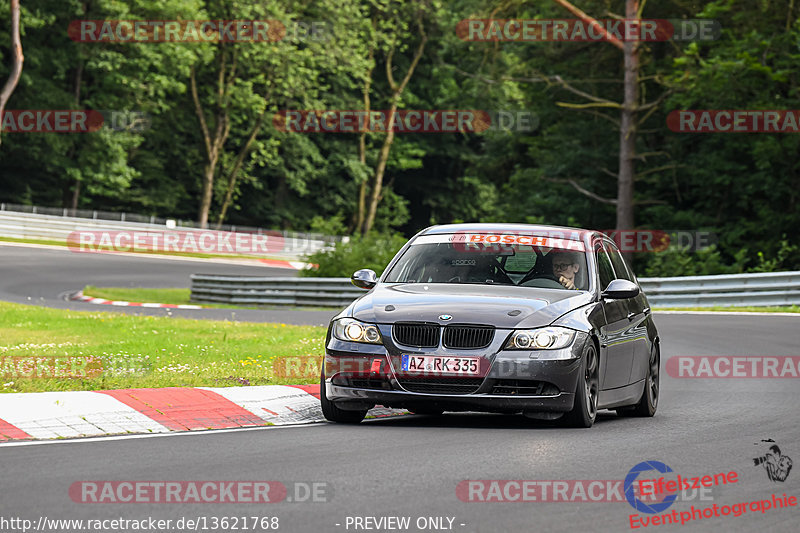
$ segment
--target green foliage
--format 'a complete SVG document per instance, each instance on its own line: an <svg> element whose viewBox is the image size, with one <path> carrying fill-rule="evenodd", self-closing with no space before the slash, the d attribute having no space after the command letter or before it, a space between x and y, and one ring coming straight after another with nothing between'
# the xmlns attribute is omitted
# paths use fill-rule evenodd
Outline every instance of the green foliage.
<svg viewBox="0 0 800 533"><path fill-rule="evenodd" d="M668 277L706 275L727 274L740 273L744 271L743 265L746 259L747 251L742 249L736 256L734 263L730 265L725 263L719 250L714 246L692 252L686 247L671 246L662 251L646 254L648 260L643 271L639 272L640 277Z"/></svg>
<svg viewBox="0 0 800 533"><path fill-rule="evenodd" d="M373 269L379 276L394 256L407 241L402 235L396 234L371 232L365 236L355 235L345 242L340 242L331 250L317 252L307 257L306 261L312 264L318 264L318 268L302 270L300 275L312 277L349 277L358 269Z"/></svg>
<svg viewBox="0 0 800 533"><path fill-rule="evenodd" d="M780 241L780 247L776 255L768 259L762 251L757 251L758 264L747 271L752 272L772 272L796 269L795 265L799 247L791 244L785 238ZM790 261L791 256L795 257L795 262Z"/></svg>
<svg viewBox="0 0 800 533"><path fill-rule="evenodd" d="M153 119L148 131L66 135L24 133L4 134L0 153L0 202L69 206L78 186L78 208L122 210L189 219L196 217L206 153L189 87L189 73L194 66L205 116L213 125L220 59L236 57L237 69L225 103L231 132L221 151L210 217L216 222L228 187L226 179L261 112L266 122L243 161L226 221L237 224L341 234L353 230L360 185L372 179L384 133L365 135L366 158L361 162L358 134L302 134L281 132L272 122L275 111L291 109L362 109L362 88L371 71L372 110L388 109L387 56L391 49L395 83L411 62L419 38L416 19L422 13L428 39L424 53L400 101L399 109L525 110L536 115L538 124L534 131L494 130L481 133L398 133L389 156L374 229L379 233L401 232L408 237L426 225L463 221L532 222L611 230L615 225L615 205L596 198L615 199L617 188L619 108L574 108L592 98L621 102L623 65L619 49L606 43L544 42L516 43L463 41L453 29L465 18L573 18L555 2L468 0L343 0L248 2L241 0L95 0L26 0L22 5L23 75L7 109L91 109L143 111ZM660 102L639 118L637 141L636 224L664 230L709 230L719 235L717 249L697 254L682 250L636 257L636 272L664 274L800 269L800 254L795 228L800 226L800 134L698 134L670 132L665 123L669 111L685 109L800 109L800 25L795 1L665 0L643 3L645 19L714 18L724 30L715 41L642 43L640 81L641 103ZM65 31L71 21L82 19L198 20L203 18L323 21L329 38L260 43L157 43L136 45L73 42ZM619 15L622 2L581 0L575 4L590 15L603 18ZM9 72L8 25L0 23L0 83ZM0 0L0 13L8 13L9 0Z"/></svg>

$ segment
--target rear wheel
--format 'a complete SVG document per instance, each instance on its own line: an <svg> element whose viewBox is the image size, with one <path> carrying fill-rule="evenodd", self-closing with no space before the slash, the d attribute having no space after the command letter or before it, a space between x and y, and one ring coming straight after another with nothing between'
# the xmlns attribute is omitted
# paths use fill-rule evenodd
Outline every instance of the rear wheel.
<svg viewBox="0 0 800 533"><path fill-rule="evenodd" d="M588 428L592 426L596 418L599 387L598 371L599 367L597 353L593 343L589 342L583 353L582 362L582 372L576 387L573 409L564 416L562 421L569 426Z"/></svg>
<svg viewBox="0 0 800 533"><path fill-rule="evenodd" d="M654 343L651 353L645 385L642 395L638 403L632 406L615 410L619 416L628 417L653 417L656 411L659 397L660 387L660 351L657 345Z"/></svg>
<svg viewBox="0 0 800 533"><path fill-rule="evenodd" d="M321 375L320 390L320 397L323 415L329 421L340 423L355 424L359 424L365 417L368 411L352 411L340 409L331 401L326 396L325 378L324 371Z"/></svg>

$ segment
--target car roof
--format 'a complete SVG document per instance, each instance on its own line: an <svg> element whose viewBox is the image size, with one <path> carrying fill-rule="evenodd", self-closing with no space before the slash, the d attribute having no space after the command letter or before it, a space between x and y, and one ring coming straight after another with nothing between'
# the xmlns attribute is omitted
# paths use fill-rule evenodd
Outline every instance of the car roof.
<svg viewBox="0 0 800 533"><path fill-rule="evenodd" d="M431 226L421 231L418 235L424 235L445 234L465 232L480 233L501 233L508 232L541 233L556 232L563 233L565 238L573 235L587 242L590 241L593 235L603 235L595 230L589 230L580 228L546 225L539 225L515 223L463 223L459 224L451 224Z"/></svg>

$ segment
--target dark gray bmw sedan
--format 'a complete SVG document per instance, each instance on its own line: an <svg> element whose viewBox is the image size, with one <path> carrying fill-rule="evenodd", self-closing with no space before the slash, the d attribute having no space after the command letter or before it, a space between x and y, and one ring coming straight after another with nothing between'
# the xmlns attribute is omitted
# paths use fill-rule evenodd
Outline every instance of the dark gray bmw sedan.
<svg viewBox="0 0 800 533"><path fill-rule="evenodd" d="M599 409L614 409L622 416L654 416L659 398L660 341L646 297L613 241L600 232L570 228L514 224L460 224L429 227L413 237L392 260L379 280L372 270L360 270L351 277L354 284L369 291L335 317L328 328L321 384L322 411L330 422L359 423L374 405L407 409L416 414L440 414L446 411L479 411L523 414L529 417L561 421L576 427L592 427Z"/></svg>

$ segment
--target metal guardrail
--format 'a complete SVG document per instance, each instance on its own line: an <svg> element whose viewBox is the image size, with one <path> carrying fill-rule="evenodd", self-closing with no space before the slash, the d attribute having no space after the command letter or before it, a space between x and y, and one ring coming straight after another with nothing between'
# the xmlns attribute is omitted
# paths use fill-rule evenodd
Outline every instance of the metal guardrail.
<svg viewBox="0 0 800 533"><path fill-rule="evenodd" d="M191 300L195 302L213 302L234 304L339 307L344 307L366 292L352 285L348 278L301 278L230 276L195 274L191 276Z"/></svg>
<svg viewBox="0 0 800 533"><path fill-rule="evenodd" d="M116 214L122 216L122 220L66 216L70 210L51 209L47 212L60 212L64 214L24 213L0 208L0 236L14 238L48 240L66 242L69 235L74 232L85 231L101 231L116 232L120 231L157 232L171 231L178 232L190 232L217 231L215 224L206 230L191 226L181 225L180 221L151 218L152 222L126 220L125 214ZM240 226L223 226L222 231L237 233L276 235L280 237L282 244L281 250L270 251L269 255L281 257L290 260L299 260L306 255L335 244L342 237L332 237L319 234L310 234L286 231L265 230ZM0 204L0 207L7 208L7 204ZM84 215L92 213L83 211ZM142 219L149 217L138 217Z"/></svg>
<svg viewBox="0 0 800 533"><path fill-rule="evenodd" d="M785 272L682 277L668 278L641 278L639 282L653 307L700 307L723 306L773 306L800 305L800 272Z"/></svg>
<svg viewBox="0 0 800 533"><path fill-rule="evenodd" d="M640 278L639 282L653 307L763 306L800 305L800 272L780 272L775 273L663 278ZM194 274L192 278L191 299L197 302L219 302L236 304L318 306L344 307L366 292L353 286L348 278L289 278L229 276Z"/></svg>

